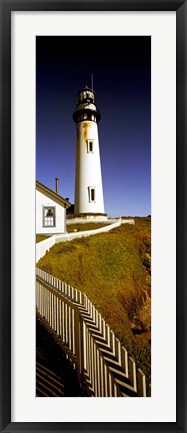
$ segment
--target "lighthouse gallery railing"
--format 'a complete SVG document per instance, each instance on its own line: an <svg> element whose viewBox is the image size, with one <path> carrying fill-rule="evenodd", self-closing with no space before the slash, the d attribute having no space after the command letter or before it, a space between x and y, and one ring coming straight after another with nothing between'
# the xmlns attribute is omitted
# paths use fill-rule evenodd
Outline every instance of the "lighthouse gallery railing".
<svg viewBox="0 0 187 433"><path fill-rule="evenodd" d="M86 295L76 289L36 267L36 304L38 316L53 333L61 344L68 357L77 370L78 378L81 385L84 383L87 389L88 395L97 397L131 396L135 397L140 396L144 397L149 396L146 392L146 380L145 376L141 370L136 368L135 361L128 355L127 351L121 344L105 321Z"/></svg>

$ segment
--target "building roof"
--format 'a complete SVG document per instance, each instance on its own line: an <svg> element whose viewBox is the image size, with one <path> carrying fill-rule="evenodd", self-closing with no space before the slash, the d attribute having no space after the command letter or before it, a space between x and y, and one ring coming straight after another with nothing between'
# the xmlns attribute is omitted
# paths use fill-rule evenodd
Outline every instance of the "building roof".
<svg viewBox="0 0 187 433"><path fill-rule="evenodd" d="M48 197L56 202L60 205L66 208L69 208L71 205L71 203L55 192L38 181L36 181L36 190L37 190L41 192Z"/></svg>

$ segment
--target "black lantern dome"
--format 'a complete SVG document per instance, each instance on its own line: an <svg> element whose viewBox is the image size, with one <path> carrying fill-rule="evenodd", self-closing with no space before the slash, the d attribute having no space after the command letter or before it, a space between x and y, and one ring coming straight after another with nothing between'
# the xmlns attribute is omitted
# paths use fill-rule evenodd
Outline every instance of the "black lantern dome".
<svg viewBox="0 0 187 433"><path fill-rule="evenodd" d="M101 116L99 111L95 103L95 92L90 88L86 86L84 86L78 93L78 102L74 111L73 116L73 120L77 123L87 120L96 122L96 123L100 120Z"/></svg>

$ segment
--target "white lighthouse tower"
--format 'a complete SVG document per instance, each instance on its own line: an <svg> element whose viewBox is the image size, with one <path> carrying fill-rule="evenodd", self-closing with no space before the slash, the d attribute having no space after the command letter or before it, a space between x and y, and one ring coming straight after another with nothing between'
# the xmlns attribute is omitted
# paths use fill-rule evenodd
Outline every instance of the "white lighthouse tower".
<svg viewBox="0 0 187 433"><path fill-rule="evenodd" d="M75 202L74 213L78 216L93 220L106 220L107 216L104 212L104 206L102 180L100 157L98 131L98 123L100 119L100 114L95 103L95 95L93 90L86 86L78 92L78 102L73 114L73 118L76 123L77 134L76 155L76 165L75 188Z"/></svg>

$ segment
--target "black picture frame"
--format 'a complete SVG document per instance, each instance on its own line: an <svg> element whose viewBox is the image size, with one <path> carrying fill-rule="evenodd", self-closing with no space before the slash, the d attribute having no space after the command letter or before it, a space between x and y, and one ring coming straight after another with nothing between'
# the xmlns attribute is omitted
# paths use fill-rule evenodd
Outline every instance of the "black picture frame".
<svg viewBox="0 0 187 433"><path fill-rule="evenodd" d="M61 0L25 0L19 1L0 0L0 111L0 171L1 175L0 190L1 215L0 222L1 233L0 266L1 287L0 294L1 321L0 338L0 397L0 426L2 432L42 432L46 431L53 432L61 431L65 432L88 431L93 432L108 431L113 432L117 431L136 432L150 431L159 432L186 432L187 404L187 395L186 344L186 321L185 317L186 307L186 246L187 226L185 193L187 184L186 167L187 155L185 140L187 132L186 111L186 84L185 73L187 66L187 0L181 0L97 0L89 2L85 0L78 1L74 0L65 1ZM97 422L85 423L37 423L33 422L11 423L11 131L11 11L24 11L63 11L67 10L82 11L148 11L176 11L177 29L177 146L177 162L176 166L177 174L177 300L176 308L177 320L177 390L176 394L177 404L177 420L174 424L170 422L120 423L101 423ZM167 404L167 389L166 391L166 406Z"/></svg>

